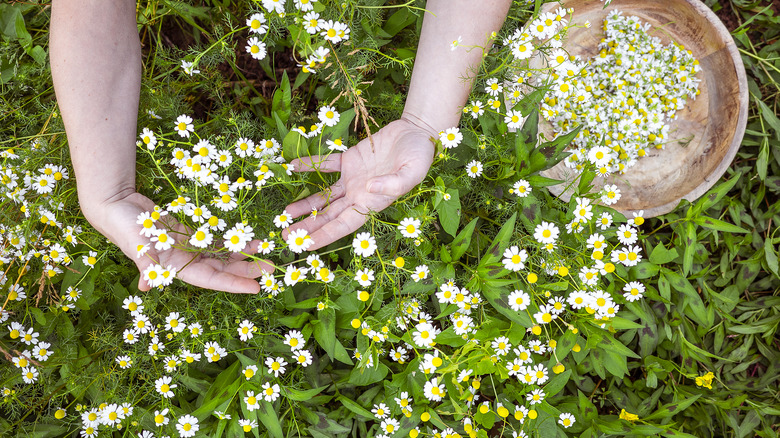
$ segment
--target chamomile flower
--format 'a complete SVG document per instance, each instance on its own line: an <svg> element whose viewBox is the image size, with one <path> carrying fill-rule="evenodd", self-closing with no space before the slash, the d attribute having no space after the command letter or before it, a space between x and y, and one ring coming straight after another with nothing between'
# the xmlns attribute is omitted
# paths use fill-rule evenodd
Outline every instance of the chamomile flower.
<svg viewBox="0 0 780 438"><path fill-rule="evenodd" d="M273 373L275 377L279 377L281 375L285 373L287 362L283 357L279 357L271 358L273 357L268 357L265 362L265 363L268 368L270 373Z"/></svg>
<svg viewBox="0 0 780 438"><path fill-rule="evenodd" d="M637 241L638 237L636 229L627 224L621 224L616 233L617 237L621 244L626 245L632 245Z"/></svg>
<svg viewBox="0 0 780 438"><path fill-rule="evenodd" d="M245 342L253 338L256 327L252 322L247 320L243 320L237 329L240 340Z"/></svg>
<svg viewBox="0 0 780 438"><path fill-rule="evenodd" d="M163 360L165 372L174 372L179 364L180 364L179 359L177 356L168 356Z"/></svg>
<svg viewBox="0 0 780 438"><path fill-rule="evenodd" d="M608 212L603 212L599 217L596 222L598 226L602 231L607 229L612 226L613 220L612 215Z"/></svg>
<svg viewBox="0 0 780 438"><path fill-rule="evenodd" d="M154 149L157 143L157 139L153 132L147 128L143 128L140 138L142 143L147 149L152 150Z"/></svg>
<svg viewBox="0 0 780 438"><path fill-rule="evenodd" d="M507 248L503 254L504 259L503 260L504 267L508 270L515 272L519 271L525 268L524 262L528 259L528 255L525 249L521 249L516 246L512 246Z"/></svg>
<svg viewBox="0 0 780 438"><path fill-rule="evenodd" d="M347 151L347 147L343 142L341 138L337 138L335 139L326 141L326 145L327 145L329 150L339 152L343 152Z"/></svg>
<svg viewBox="0 0 780 438"><path fill-rule="evenodd" d="M320 34L326 40L336 44L349 39L350 29L346 24L335 21L329 20L327 21L323 21L320 25L321 30Z"/></svg>
<svg viewBox="0 0 780 438"><path fill-rule="evenodd" d="M313 359L312 355L308 350L302 349L292 350L292 357L294 361L302 367L306 367L312 364Z"/></svg>
<svg viewBox="0 0 780 438"><path fill-rule="evenodd" d="M508 338L504 336L500 336L492 341L491 346L495 351L497 355L502 356L506 355L512 347L510 343Z"/></svg>
<svg viewBox="0 0 780 438"><path fill-rule="evenodd" d="M357 255L364 257L369 257L373 255L377 248L376 240L371 234L367 232L358 233L353 240L352 245L354 250Z"/></svg>
<svg viewBox="0 0 780 438"><path fill-rule="evenodd" d="M419 219L408 217L402 220L398 226L398 229L404 237L411 238L415 238L419 237L420 233L420 227L421 223Z"/></svg>
<svg viewBox="0 0 780 438"><path fill-rule="evenodd" d="M356 281L363 287L369 287L375 279L373 270L369 269L362 269L357 271L356 271L354 279Z"/></svg>
<svg viewBox="0 0 780 438"><path fill-rule="evenodd" d="M264 14L260 13L253 14L247 19L246 24L249 28L249 32L256 34L261 35L267 32L268 26L265 24L267 20Z"/></svg>
<svg viewBox="0 0 780 438"><path fill-rule="evenodd" d="M188 414L181 417L177 420L176 428L181 438L186 438L195 436L199 429L199 424L197 418Z"/></svg>
<svg viewBox="0 0 780 438"><path fill-rule="evenodd" d="M527 197L532 191L532 189L529 182L525 180L520 180L515 182L510 192L521 198Z"/></svg>
<svg viewBox="0 0 780 438"><path fill-rule="evenodd" d="M189 138L190 134L194 131L193 119L189 116L185 115L180 115L176 121L175 130L179 136L185 138Z"/></svg>
<svg viewBox="0 0 780 438"><path fill-rule="evenodd" d="M280 386L277 384L270 385L272 384L269 382L265 382L262 387L262 394L264 399L268 402L274 402L279 398L280 394Z"/></svg>
<svg viewBox="0 0 780 438"><path fill-rule="evenodd" d="M189 244L196 248L204 249L213 243L213 235L207 226L201 226L191 235L189 240Z"/></svg>
<svg viewBox="0 0 780 438"><path fill-rule="evenodd" d="M128 356L124 355L123 356L119 356L115 359L117 364L123 369L126 369L131 367L133 363L132 359Z"/></svg>
<svg viewBox="0 0 780 438"><path fill-rule="evenodd" d="M305 280L308 269L301 267L297 267L293 265L289 265L285 273L284 280L285 285L289 286L293 286L300 281Z"/></svg>
<svg viewBox="0 0 780 438"><path fill-rule="evenodd" d="M399 429L400 423L398 420L391 418L385 418L380 424L380 428L387 436L391 436Z"/></svg>
<svg viewBox="0 0 780 438"><path fill-rule="evenodd" d="M481 162L476 160L473 160L466 165L466 172L469 177L474 178L480 177L483 171L483 166Z"/></svg>
<svg viewBox="0 0 780 438"><path fill-rule="evenodd" d="M583 221L587 222L593 217L592 206L589 199L577 197L576 200L576 205L574 209L574 215L575 219L579 221Z"/></svg>
<svg viewBox="0 0 780 438"><path fill-rule="evenodd" d="M259 60L263 60L267 55L267 51L266 44L257 37L251 37L247 42L246 50L254 59Z"/></svg>
<svg viewBox="0 0 780 438"><path fill-rule="evenodd" d="M298 229L289 233L286 242L291 251L295 253L300 253L307 250L314 243L313 239L309 236L307 231L302 229Z"/></svg>
<svg viewBox="0 0 780 438"><path fill-rule="evenodd" d="M175 384L172 384L172 378L169 376L163 376L155 381L155 387L158 393L165 398L170 398L174 396L173 390L179 385Z"/></svg>
<svg viewBox="0 0 780 438"><path fill-rule="evenodd" d="M32 366L22 368L22 376L24 383L28 383L28 384L36 382L38 379L39 374L38 369Z"/></svg>
<svg viewBox="0 0 780 438"><path fill-rule="evenodd" d="M319 120L324 124L329 127L333 127L338 123L340 119L340 115L335 109L335 107L329 106L324 106L320 108L318 115Z"/></svg>
<svg viewBox="0 0 780 438"><path fill-rule="evenodd" d="M289 227L292 223L292 218L288 212L285 209L283 212L275 217L273 221L275 226L283 229Z"/></svg>
<svg viewBox="0 0 780 438"><path fill-rule="evenodd" d="M421 323L416 326L412 336L414 343L420 347L426 348L431 346L435 343L435 339L441 331L439 330L429 323Z"/></svg>
<svg viewBox="0 0 780 438"><path fill-rule="evenodd" d="M621 199L621 193L617 186L613 184L614 185L605 185L602 190L601 200L603 204L609 206L614 204Z"/></svg>
<svg viewBox="0 0 780 438"><path fill-rule="evenodd" d="M449 149L457 147L463 139L463 135L457 127L447 129L441 133L439 138L442 144L445 149Z"/></svg>
<svg viewBox="0 0 780 438"><path fill-rule="evenodd" d="M568 428L572 426L575 422L576 420L572 413L561 413L559 417L558 423L561 424L564 428Z"/></svg>
<svg viewBox="0 0 780 438"><path fill-rule="evenodd" d="M419 282L419 281L427 278L430 273L430 268L429 270L428 266L423 264L424 265L418 265L415 269L415 270L412 274L412 278L415 282Z"/></svg>
<svg viewBox="0 0 780 438"><path fill-rule="evenodd" d="M624 292L623 295L627 301L632 302L636 301L642 298L645 291L645 286L641 283L637 281L633 281L626 284L623 289Z"/></svg>
<svg viewBox="0 0 780 438"><path fill-rule="evenodd" d="M424 385L423 391L424 395L428 400L436 402L441 401L446 394L445 384L439 382L439 378L434 378L434 379L427 381Z"/></svg>
<svg viewBox="0 0 780 438"><path fill-rule="evenodd" d="M486 80L485 92L493 97L497 97L503 90L503 86L497 78L490 78Z"/></svg>
<svg viewBox="0 0 780 438"><path fill-rule="evenodd" d="M535 227L534 237L539 243L544 244L550 244L555 243L559 235L559 231L558 227L554 224L549 222L541 221L543 222Z"/></svg>
<svg viewBox="0 0 780 438"><path fill-rule="evenodd" d="M463 111L469 114L475 119L484 114L484 107L482 101L476 100L478 101L471 101L469 106L465 107Z"/></svg>
<svg viewBox="0 0 780 438"><path fill-rule="evenodd" d="M526 394L526 400L530 402L531 405L539 404L540 403L544 400L545 396L545 394L542 389L537 388L530 392L531 393Z"/></svg>
<svg viewBox="0 0 780 438"><path fill-rule="evenodd" d="M385 403L379 403L374 405L373 409L371 411L376 417L377 419L382 420L386 418L390 415L390 409Z"/></svg>
<svg viewBox="0 0 780 438"><path fill-rule="evenodd" d="M202 327L200 323L196 322L190 324L187 328L190 334L193 338L197 338L202 332Z"/></svg>
<svg viewBox="0 0 780 438"><path fill-rule="evenodd" d="M529 306L530 302L530 296L525 292L521 290L514 290L508 297L508 303L511 308L515 311L523 311Z"/></svg>
<svg viewBox="0 0 780 438"><path fill-rule="evenodd" d="M515 111L511 110L505 115L504 121L509 129L517 129L521 128L524 121L524 118L521 111Z"/></svg>

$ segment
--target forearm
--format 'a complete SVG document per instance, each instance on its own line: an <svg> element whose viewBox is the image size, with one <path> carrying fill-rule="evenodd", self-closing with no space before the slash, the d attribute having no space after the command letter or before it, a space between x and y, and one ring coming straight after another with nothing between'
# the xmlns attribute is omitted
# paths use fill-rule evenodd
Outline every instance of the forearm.
<svg viewBox="0 0 780 438"><path fill-rule="evenodd" d="M51 65L55 91L67 134L81 207L88 220L93 221L100 214L101 206L135 192L135 145L141 74L141 52L135 17L135 0L54 0L52 7L52 18L50 42Z"/></svg>
<svg viewBox="0 0 780 438"><path fill-rule="evenodd" d="M483 55L482 47L489 50L492 43L491 33L499 30L505 19L512 0L428 0L424 20L409 92L404 110L404 117L425 125L427 129L437 132L457 125ZM461 47L451 50L451 43L460 37L462 46L478 46L472 49Z"/></svg>

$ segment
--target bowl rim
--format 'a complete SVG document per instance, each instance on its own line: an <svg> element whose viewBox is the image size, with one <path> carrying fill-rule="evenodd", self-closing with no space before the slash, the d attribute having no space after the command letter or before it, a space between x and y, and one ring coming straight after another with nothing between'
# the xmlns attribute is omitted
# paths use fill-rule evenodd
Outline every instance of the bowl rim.
<svg viewBox="0 0 780 438"><path fill-rule="evenodd" d="M713 27L719 38L725 42L725 47L733 64L735 70L739 93L738 100L740 108L735 129L728 150L718 165L707 175L703 178L702 182L687 193L678 196L673 200L661 205L652 206L643 210L627 209L620 209L619 205L611 207L627 216L643 211L642 215L647 218L658 216L671 212L678 206L683 199L692 202L701 197L720 180L732 163L741 145L746 130L748 115L749 99L746 70L738 48L734 39L724 24L711 9L699 0L682 0L705 18ZM565 201L571 199L571 193L563 190L566 184L562 183L548 188L551 192ZM542 10L561 5L554 2L545 4ZM562 0L562 6L566 6L567 0Z"/></svg>

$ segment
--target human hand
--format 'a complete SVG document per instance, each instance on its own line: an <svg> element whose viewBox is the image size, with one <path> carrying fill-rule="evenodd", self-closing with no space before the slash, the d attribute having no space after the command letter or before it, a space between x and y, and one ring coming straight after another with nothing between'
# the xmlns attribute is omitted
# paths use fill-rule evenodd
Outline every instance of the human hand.
<svg viewBox="0 0 780 438"><path fill-rule="evenodd" d="M368 137L343 153L302 158L293 161L294 168L299 171L341 172L341 178L328 189L286 206L291 217L298 217L317 209L317 214L292 225L282 233L285 239L291 230L306 229L315 243L308 250L321 248L355 231L366 222L369 212L378 212L389 206L397 199L407 193L424 179L433 161L435 133L430 129L424 129L406 118L391 122L373 135L373 149Z"/></svg>
<svg viewBox="0 0 780 438"><path fill-rule="evenodd" d="M185 282L203 288L235 293L258 293L260 289L259 283L254 279L266 272L272 272L273 268L269 263L246 261L246 255L233 254L224 260L209 257L200 253L183 249L191 234L189 230L169 215L164 216L158 220L163 222L177 242L172 248L164 251L157 251L152 244L144 256L137 257L137 248L139 244L147 243L149 239L139 234L143 226L136 224L139 214L154 211L154 203L146 197L136 192L122 198L105 204L98 209L94 208L89 210L94 213L88 218L94 227L116 245L133 261L141 273L151 265L157 263L165 267L172 266L177 270L176 277ZM252 241L243 252L249 254L256 253L258 241ZM139 290L146 291L151 288L142 277L138 285Z"/></svg>

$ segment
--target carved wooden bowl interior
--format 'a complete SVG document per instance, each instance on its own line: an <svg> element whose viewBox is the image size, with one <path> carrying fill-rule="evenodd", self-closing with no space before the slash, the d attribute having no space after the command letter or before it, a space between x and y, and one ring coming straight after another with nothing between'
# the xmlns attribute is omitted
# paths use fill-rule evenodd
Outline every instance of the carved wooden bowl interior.
<svg viewBox="0 0 780 438"><path fill-rule="evenodd" d="M725 172L734 158L743 138L747 120L748 98L745 70L737 48L729 32L713 12L700 0L616 0L604 10L602 1L594 0L569 0L561 2L565 8L575 8L572 22L576 24L590 21L591 28L572 28L563 48L573 55L582 55L583 61L597 54L599 41L604 37L602 22L610 11L618 9L625 15L634 15L651 24L650 34L659 37L664 45L669 44L672 38L689 49L700 63L701 70L696 77L701 79L700 88L701 94L694 100L688 98L685 108L677 113L677 119L671 123L669 142L663 150L652 149L623 175L615 175L605 178L596 178L595 185L616 184L622 192L622 198L612 207L626 215L643 209L646 218L671 212L681 199L694 200L708 191ZM547 177L569 181L575 176L573 171L560 164L542 173ZM566 184L549 187L552 192L567 201L572 193L562 193ZM550 134L551 126L543 119L540 123L540 132ZM545 11L559 7L557 3L545 4Z"/></svg>

